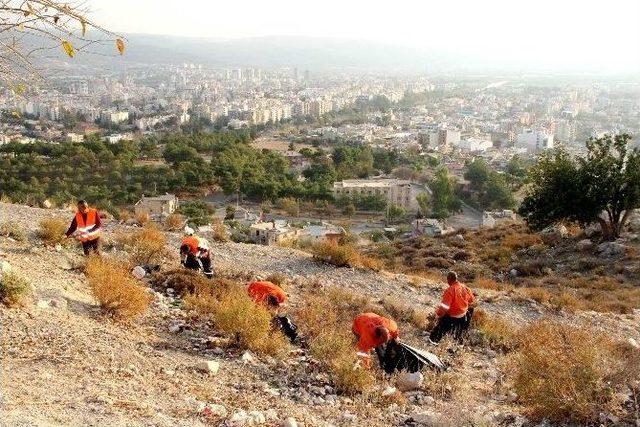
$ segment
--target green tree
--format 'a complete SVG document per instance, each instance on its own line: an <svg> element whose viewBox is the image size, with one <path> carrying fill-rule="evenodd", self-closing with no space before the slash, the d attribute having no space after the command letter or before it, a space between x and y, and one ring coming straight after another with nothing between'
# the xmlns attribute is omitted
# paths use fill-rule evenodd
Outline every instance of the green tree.
<svg viewBox="0 0 640 427"><path fill-rule="evenodd" d="M632 137L627 134L613 136L609 135L596 139L591 138L587 142L587 154L573 158L565 151L558 149L542 156L530 172L531 187L520 208L520 212L533 228L540 229L562 220L575 221L584 226L597 221L601 226L604 238L610 240L617 238L633 210L640 207L640 150L628 147Z"/></svg>
<svg viewBox="0 0 640 427"><path fill-rule="evenodd" d="M483 190L489 179L491 172L486 163L482 158L476 158L468 164L466 170L464 174L464 178L469 181L472 189L478 191Z"/></svg>
<svg viewBox="0 0 640 427"><path fill-rule="evenodd" d="M210 205L205 202L199 201L192 201L181 203L178 212L185 216L188 220L189 223L197 226L209 224L215 211Z"/></svg>
<svg viewBox="0 0 640 427"><path fill-rule="evenodd" d="M430 187L432 191L432 216L439 218L444 218L448 217L450 213L454 212L460 209L460 202L455 193L455 187L453 182L453 178L449 176L448 171L444 168L439 168L434 177L430 183Z"/></svg>
<svg viewBox="0 0 640 427"><path fill-rule="evenodd" d="M350 218L354 216L352 215L355 215L356 211L356 206L352 203L348 203L344 208L342 213Z"/></svg>
<svg viewBox="0 0 640 427"><path fill-rule="evenodd" d="M406 210L398 205L392 204L388 206L387 211L385 216L387 220L387 221L392 222L406 215Z"/></svg>
<svg viewBox="0 0 640 427"><path fill-rule="evenodd" d="M428 215L429 209L429 197L428 193L424 192L425 193L420 193L416 196L416 200L418 204L419 208L419 211L420 215L424 217L424 216Z"/></svg>

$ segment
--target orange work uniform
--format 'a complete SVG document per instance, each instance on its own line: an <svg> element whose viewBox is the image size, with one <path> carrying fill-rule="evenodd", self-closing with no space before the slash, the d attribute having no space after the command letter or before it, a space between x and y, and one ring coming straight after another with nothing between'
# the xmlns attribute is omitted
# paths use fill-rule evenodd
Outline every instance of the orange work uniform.
<svg viewBox="0 0 640 427"><path fill-rule="evenodd" d="M454 318L461 318L465 316L469 308L475 301L475 297L469 288L462 284L456 281L447 288L443 295L442 300L436 311L437 316L441 317L442 316L447 315Z"/></svg>
<svg viewBox="0 0 640 427"><path fill-rule="evenodd" d="M354 320L352 328L353 333L358 337L358 342L357 346L360 351L367 353L384 343L380 337L376 337L375 331L378 327L382 326L388 329L390 338L394 339L398 337L398 327L395 321L386 318L373 313L364 313L357 316Z"/></svg>
<svg viewBox="0 0 640 427"><path fill-rule="evenodd" d="M257 281L249 284L248 289L247 289L250 296L256 303L266 303L268 298L271 296L275 297L279 304L283 304L287 299L287 297L283 289L273 283L266 281Z"/></svg>

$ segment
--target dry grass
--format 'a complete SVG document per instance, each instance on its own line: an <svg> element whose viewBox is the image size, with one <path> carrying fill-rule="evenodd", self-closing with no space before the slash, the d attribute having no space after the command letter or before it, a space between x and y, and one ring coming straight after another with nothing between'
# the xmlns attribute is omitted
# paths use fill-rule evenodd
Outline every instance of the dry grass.
<svg viewBox="0 0 640 427"><path fill-rule="evenodd" d="M63 242L65 237L64 235L68 227L67 222L60 218L48 218L50 219L45 219L40 222L37 234L40 239L47 245L54 246Z"/></svg>
<svg viewBox="0 0 640 427"><path fill-rule="evenodd" d="M0 226L0 236L8 237L20 242L24 241L28 238L26 232L22 226L18 223L14 221L4 221Z"/></svg>
<svg viewBox="0 0 640 427"><path fill-rule="evenodd" d="M583 304L581 300L576 297L572 292L564 291L554 296L550 300L551 304L558 310L563 309L572 312L583 308Z"/></svg>
<svg viewBox="0 0 640 427"><path fill-rule="evenodd" d="M231 240L230 235L225 226L221 221L217 220L212 223L212 237L214 241L219 242L228 242Z"/></svg>
<svg viewBox="0 0 640 427"><path fill-rule="evenodd" d="M387 297L382 300L382 305L387 312L397 321L403 321L411 324L417 328L422 329L426 328L429 321L429 312L426 310L416 308L398 299L398 298Z"/></svg>
<svg viewBox="0 0 640 427"><path fill-rule="evenodd" d="M281 273L275 272L277 273L273 273L266 277L266 281L270 282L279 286L282 286L286 284L287 280L287 276Z"/></svg>
<svg viewBox="0 0 640 427"><path fill-rule="evenodd" d="M354 316L364 310L369 304L368 299L342 290L330 289L327 293L310 295L305 299L305 303L296 314L296 318L303 333L309 340L310 353L317 359L324 368L329 370L336 389L345 394L357 394L367 390L374 384L374 378L371 372L358 366L354 338L351 332L351 322Z"/></svg>
<svg viewBox="0 0 640 427"><path fill-rule="evenodd" d="M31 291L31 286L26 278L13 271L3 273L0 277L0 301L6 305L11 307L14 306L18 306L22 304Z"/></svg>
<svg viewBox="0 0 640 427"><path fill-rule="evenodd" d="M183 296L193 293L200 293L207 289L216 287L220 280L216 279L215 282L204 277L200 272L183 268L178 268L172 270L156 273L151 278L151 284L156 288L161 288L163 291L169 288L173 289L176 295Z"/></svg>
<svg viewBox="0 0 640 427"><path fill-rule="evenodd" d="M140 213L135 215L135 220L137 224L141 226L145 226L150 223L150 215L147 213Z"/></svg>
<svg viewBox="0 0 640 427"><path fill-rule="evenodd" d="M519 334L519 328L501 316L488 314L483 309L475 309L472 320L472 325L479 333L484 344L497 350L504 351L509 351L514 349L517 345L517 338Z"/></svg>
<svg viewBox="0 0 640 427"><path fill-rule="evenodd" d="M478 288L483 289L494 290L498 291L504 289L504 285L499 283L492 279L486 278L478 278L471 283L471 288Z"/></svg>
<svg viewBox="0 0 640 427"><path fill-rule="evenodd" d="M272 315L267 309L251 300L243 286L239 285L229 289L221 295L217 304L211 304L211 316L217 328L235 338L239 346L259 353L275 356L281 356L289 348L289 344L285 336L281 333L272 329L271 323Z"/></svg>
<svg viewBox="0 0 640 427"><path fill-rule="evenodd" d="M552 294L547 289L537 286L531 287L519 288L518 291L523 297L530 299L542 304L545 304L550 302L552 298Z"/></svg>
<svg viewBox="0 0 640 427"><path fill-rule="evenodd" d="M167 256L167 247L166 249L167 240L165 234L154 225L150 224L140 229L132 232L123 233L116 237L116 240L121 247L129 253L129 259L132 264L137 265L149 265L160 264L165 256Z"/></svg>
<svg viewBox="0 0 640 427"><path fill-rule="evenodd" d="M96 256L92 256L88 259L85 270L93 295L99 302L103 310L114 317L124 320L129 320L143 314L147 309L152 299L151 295L131 276L127 268L119 260Z"/></svg>
<svg viewBox="0 0 640 427"><path fill-rule="evenodd" d="M166 217L164 224L165 229L169 231L176 231L182 229L186 222L186 218L182 215L177 213L174 213Z"/></svg>
<svg viewBox="0 0 640 427"><path fill-rule="evenodd" d="M340 267L353 267L373 270L378 272L382 267L382 262L378 259L361 253L351 244L337 244L327 241L321 241L312 245L311 252L315 259Z"/></svg>
<svg viewBox="0 0 640 427"><path fill-rule="evenodd" d="M612 350L612 344L604 337L593 331L550 322L539 322L525 328L520 335L519 350L512 356L514 387L520 401L527 406L528 415L535 420L547 419L558 422L592 423L597 422L599 413L611 411L613 391L608 379L625 373L620 371L620 362Z"/></svg>

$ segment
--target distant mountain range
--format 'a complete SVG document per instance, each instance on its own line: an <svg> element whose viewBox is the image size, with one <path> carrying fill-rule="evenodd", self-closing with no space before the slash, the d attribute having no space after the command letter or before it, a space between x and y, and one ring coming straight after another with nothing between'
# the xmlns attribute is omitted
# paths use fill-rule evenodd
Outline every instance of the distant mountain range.
<svg viewBox="0 0 640 427"><path fill-rule="evenodd" d="M539 65L533 57L522 61L517 51L513 53L514 58L499 58L490 52L481 50L447 53L370 41L348 39L290 36L273 36L237 39L217 39L141 34L125 34L127 48L124 56L120 58L113 43L92 46L91 53L80 53L73 59L66 58L62 49L57 49L45 59L65 61L64 67L94 67L109 68L127 64L177 64L186 62L225 67L253 67L268 68L296 67L301 70L309 69L315 72L342 70L440 74L497 73L509 72L526 73L547 72L550 68ZM554 67L553 72L587 74L596 70L587 70L583 68L565 69Z"/></svg>

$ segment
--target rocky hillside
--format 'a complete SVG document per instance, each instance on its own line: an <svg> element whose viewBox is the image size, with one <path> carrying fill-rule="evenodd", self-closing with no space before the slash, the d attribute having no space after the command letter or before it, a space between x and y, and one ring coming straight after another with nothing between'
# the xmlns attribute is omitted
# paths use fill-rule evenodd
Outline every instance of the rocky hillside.
<svg viewBox="0 0 640 427"><path fill-rule="evenodd" d="M374 389L364 394L346 395L337 392L330 377L304 349L295 349L283 360L265 357L225 345L225 339L210 322L194 317L172 293L150 289L154 300L144 317L127 324L105 317L93 296L82 271L75 268L81 255L77 247L46 247L35 235L40 220L52 217L72 218L70 212L39 209L0 203L0 224L9 220L26 230L26 240L0 236L0 262L27 278L33 289L23 306L0 308L2 327L2 425L189 425L352 426L427 425L535 425L508 382L508 354L482 340L471 339L464 347L446 341L436 351L451 368L441 376L426 372L424 382L403 393L395 392L395 379L378 374ZM231 278L281 273L286 277L293 312L305 298L304 289L337 287L369 297L373 303L385 306L402 303L417 310L433 310L445 285L439 281L398 274L335 267L317 263L308 254L290 249L218 242L213 248L217 273ZM624 314L561 310L530 298L515 298L512 290L477 289L481 306L488 316L501 316L519 327L542 318L605 332L609 337L634 344L640 341L640 309ZM633 391L621 389L620 410L600 413L600 420L604 425L638 423ZM426 349L424 330L402 322L403 338ZM111 221L106 224L106 237L133 229ZM162 269L176 268L177 256L166 257ZM174 253L180 235L168 233L170 249Z"/></svg>

